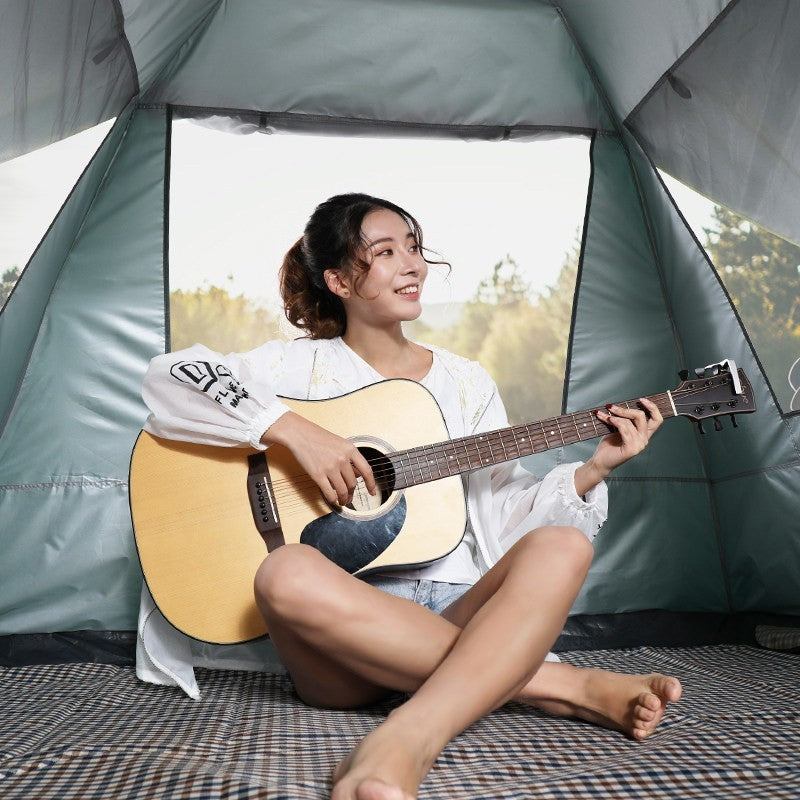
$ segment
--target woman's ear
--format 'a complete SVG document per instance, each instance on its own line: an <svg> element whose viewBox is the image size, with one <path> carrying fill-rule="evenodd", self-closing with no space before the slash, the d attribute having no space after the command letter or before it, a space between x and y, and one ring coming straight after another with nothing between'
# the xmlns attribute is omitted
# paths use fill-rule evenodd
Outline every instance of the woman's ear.
<svg viewBox="0 0 800 800"><path fill-rule="evenodd" d="M343 279L339 270L329 269L324 271L323 276L329 290L341 298L348 298L350 295L350 289Z"/></svg>

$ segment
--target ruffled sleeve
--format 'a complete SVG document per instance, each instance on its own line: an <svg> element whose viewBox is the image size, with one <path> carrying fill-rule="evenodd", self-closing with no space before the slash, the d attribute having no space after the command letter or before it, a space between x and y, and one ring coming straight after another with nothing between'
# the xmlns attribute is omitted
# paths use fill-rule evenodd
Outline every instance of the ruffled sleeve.
<svg viewBox="0 0 800 800"><path fill-rule="evenodd" d="M286 344L277 341L266 344L249 353L221 355L200 344L178 351L158 356L152 360L143 382L142 395L151 412L145 424L146 431L161 437L217 446L266 448L260 441L263 432L290 409L276 397L276 387L284 368Z"/></svg>

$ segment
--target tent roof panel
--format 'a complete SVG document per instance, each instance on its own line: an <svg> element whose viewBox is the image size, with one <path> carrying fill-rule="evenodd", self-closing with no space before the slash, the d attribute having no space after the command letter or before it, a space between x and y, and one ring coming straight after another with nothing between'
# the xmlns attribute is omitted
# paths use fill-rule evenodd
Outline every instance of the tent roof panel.
<svg viewBox="0 0 800 800"><path fill-rule="evenodd" d="M413 0L400 7L392 0L341 0L335 4L318 0L289 4L274 0L256 3L243 1L221 5L203 31L186 45L184 57L170 66L143 99L189 106L218 107L446 125L537 125L608 129L610 125L591 81L557 11L547 3L532 3L527 0L501 0L488 4L476 0L432 3Z"/></svg>
<svg viewBox="0 0 800 800"><path fill-rule="evenodd" d="M674 72L672 83L666 80L628 122L658 166L703 194L731 208L800 243L800 86L796 80L800 70L800 5L790 0L774 0L766 4L753 0L740 0L726 17Z"/></svg>
<svg viewBox="0 0 800 800"><path fill-rule="evenodd" d="M102 0L91 3L73 0L56 3L40 3L12 0L0 6L0 96L5 100L0 106L0 161L41 147L106 120L118 113L137 91L138 86L117 8L111 0Z"/></svg>
<svg viewBox="0 0 800 800"><path fill-rule="evenodd" d="M658 80L701 35L732 0L695 0L680 3L653 0L555 0L555 5L560 6L580 45L602 84L619 118L624 120Z"/></svg>

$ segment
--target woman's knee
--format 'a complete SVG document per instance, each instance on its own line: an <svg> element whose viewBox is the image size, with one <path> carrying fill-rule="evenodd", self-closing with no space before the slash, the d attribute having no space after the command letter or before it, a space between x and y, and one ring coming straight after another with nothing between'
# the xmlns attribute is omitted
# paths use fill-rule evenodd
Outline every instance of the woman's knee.
<svg viewBox="0 0 800 800"><path fill-rule="evenodd" d="M262 611L282 617L289 617L310 600L316 588L320 586L322 572L328 564L326 559L314 548L304 544L295 543L282 546L271 553L262 563L256 573L254 581L254 589L257 602Z"/></svg>
<svg viewBox="0 0 800 800"><path fill-rule="evenodd" d="M594 553L593 545L586 535L578 528L571 526L547 526L532 531L523 538L524 547L539 550L545 548L553 552L558 558L567 560L570 566L583 573L587 572L591 564Z"/></svg>

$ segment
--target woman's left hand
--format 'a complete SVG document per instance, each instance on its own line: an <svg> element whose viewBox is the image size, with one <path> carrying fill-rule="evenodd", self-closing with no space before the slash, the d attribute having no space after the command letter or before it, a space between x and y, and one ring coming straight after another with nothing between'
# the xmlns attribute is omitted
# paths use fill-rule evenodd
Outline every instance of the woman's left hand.
<svg viewBox="0 0 800 800"><path fill-rule="evenodd" d="M576 471L575 480L578 494L583 495L606 477L610 472L642 451L647 445L651 437L663 422L663 418L656 404L649 399L641 398L639 402L643 408L630 409L615 405L596 411L598 419L617 430L601 440L592 457Z"/></svg>

